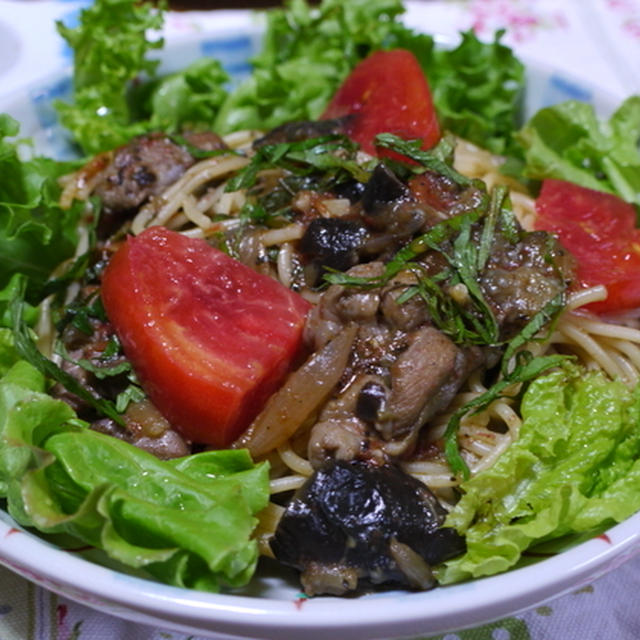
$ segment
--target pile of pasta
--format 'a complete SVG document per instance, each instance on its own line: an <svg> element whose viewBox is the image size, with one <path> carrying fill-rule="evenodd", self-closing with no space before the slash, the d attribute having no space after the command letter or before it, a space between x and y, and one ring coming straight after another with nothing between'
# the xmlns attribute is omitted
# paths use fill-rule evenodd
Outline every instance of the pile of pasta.
<svg viewBox="0 0 640 640"><path fill-rule="evenodd" d="M258 136L257 132L239 132L226 137L225 141L233 153L212 156L196 163L159 197L154 198L139 210L127 231L136 234L151 226L162 225L193 237L205 238L242 229L243 221L240 214L247 200L246 191L227 191L227 181L249 163L251 144ZM607 292L603 285L570 292L564 310L546 340L533 342L526 347L535 355L558 352L573 355L588 369L599 370L632 386L640 380L640 331L631 317L604 320L584 309L586 305L606 298ZM472 475L490 467L518 436L521 423L517 402L508 395L491 403L485 410L462 417L458 445ZM278 228L251 228L239 245L240 259L292 288L296 282L295 272L299 265L295 244L305 233L305 224L299 220ZM457 140L454 167L465 176L482 179L490 191L496 184L507 184L514 213L525 230L532 230L535 217L534 201L522 185L500 173L501 159L463 140ZM310 425L303 424L286 442L267 454L272 466L271 490L274 496L299 488L314 471L305 454ZM404 470L424 482L446 504L454 498L453 490L460 481L451 471L443 456L401 462ZM476 371L468 380L446 412L436 418L428 427L428 439L434 443L441 440L452 413L488 390L482 371ZM62 203L70 203L73 198L86 199L94 186L69 177L62 193ZM316 203L324 216L340 216L349 211L349 200L330 198ZM283 509L275 501L262 515L262 539L272 532ZM314 304L321 294L317 289L301 286L299 293ZM276 259L259 260L269 253Z"/></svg>

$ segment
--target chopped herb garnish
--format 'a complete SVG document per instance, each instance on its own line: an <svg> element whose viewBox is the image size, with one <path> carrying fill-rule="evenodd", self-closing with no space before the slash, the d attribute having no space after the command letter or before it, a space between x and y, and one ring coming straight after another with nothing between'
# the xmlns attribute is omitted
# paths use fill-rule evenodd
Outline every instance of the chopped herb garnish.
<svg viewBox="0 0 640 640"><path fill-rule="evenodd" d="M66 306L62 320L57 323L57 329L60 333L66 325L70 324L84 334L89 336L93 334L93 329L92 320L97 320L101 322L106 322L106 316L100 295L98 290L97 290L87 298L83 300L77 300Z"/></svg>
<svg viewBox="0 0 640 640"><path fill-rule="evenodd" d="M450 161L453 148L451 142L446 138L434 148L429 150L421 150L422 140L405 140L389 133L384 133L376 136L376 145L400 154L419 163L422 167L436 172L444 176L460 186L465 187L471 185L473 180L457 172L451 165Z"/></svg>
<svg viewBox="0 0 640 640"><path fill-rule="evenodd" d="M562 291L549 301L545 305L508 344L502 358L501 370L503 375L507 375L509 364L514 356L525 344L534 340L541 341L548 339L548 334L552 331L561 311L566 307L566 293ZM546 336L536 337L544 327L548 327Z"/></svg>
<svg viewBox="0 0 640 640"><path fill-rule="evenodd" d="M57 341L55 352L67 361L77 365L101 379L118 376L124 373L131 371L131 365L127 360L117 357L118 351L114 354L112 351L114 342L109 341L106 348L95 361L84 358L77 360L71 357L66 348L60 341Z"/></svg>
<svg viewBox="0 0 640 640"><path fill-rule="evenodd" d="M477 260L477 267L479 271L485 267L491 251L497 223L503 209L503 206L508 195L508 191L506 187L502 185L498 185L492 190L490 203L488 213L485 219L480 241ZM513 242L517 241L517 234Z"/></svg>
<svg viewBox="0 0 640 640"><path fill-rule="evenodd" d="M240 171L227 183L226 191L233 191L252 188L256 183L258 174L265 169L281 168L301 177L316 172L322 173L322 182L327 185L353 178L361 182L368 180L370 170L355 161L357 145L344 136L330 135L317 138L288 143L269 144L259 147L248 165Z"/></svg>
<svg viewBox="0 0 640 640"><path fill-rule="evenodd" d="M454 474L461 475L466 480L471 475L468 466L460 454L458 442L458 435L461 419L473 410L473 414L477 414L488 407L492 402L502 397L515 397L521 393L523 389L519 389L513 396L506 392L511 386L530 382L547 370L565 364L571 357L559 354L535 357L528 351L520 351L516 355L514 368L485 392L464 405L451 416L448 422L444 437L446 458Z"/></svg>
<svg viewBox="0 0 640 640"><path fill-rule="evenodd" d="M484 199L478 207L440 222L399 251L385 266L384 272L380 277L362 278L336 272L327 273L324 278L331 284L369 288L383 286L401 272L413 272L417 280L398 301L400 303L417 294L421 296L427 305L435 325L456 342L491 345L498 343L499 339L498 325L491 309L485 299L478 281L484 257L471 239L472 225L485 218L488 207L488 199ZM416 259L429 251L438 252L448 264L435 275L428 275L424 266ZM449 294L450 290L458 285L464 285L469 301L459 302Z"/></svg>
<svg viewBox="0 0 640 640"><path fill-rule="evenodd" d="M120 393L118 395L115 402L115 407L117 411L121 413L125 412L130 403L140 402L146 398L145 392L137 384L131 383Z"/></svg>
<svg viewBox="0 0 640 640"><path fill-rule="evenodd" d="M111 401L101 398L96 398L72 376L42 354L39 350L23 317L24 297L26 286L26 278L21 278L20 286L10 304L10 310L15 348L21 357L28 362L45 376L59 383L70 392L76 395L101 414L114 420L118 424L124 427L124 420Z"/></svg>

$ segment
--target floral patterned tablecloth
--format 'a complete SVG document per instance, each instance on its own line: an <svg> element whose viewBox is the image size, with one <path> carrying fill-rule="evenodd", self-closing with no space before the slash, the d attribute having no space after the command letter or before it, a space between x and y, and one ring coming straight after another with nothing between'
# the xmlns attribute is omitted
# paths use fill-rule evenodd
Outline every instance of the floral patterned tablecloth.
<svg viewBox="0 0 640 640"><path fill-rule="evenodd" d="M507 27L505 41L527 60L564 71L581 82L596 86L618 100L632 93L640 93L640 0L426 0L409 2L407 21L413 26L452 38L462 29L474 28L481 37L490 37L497 28ZM594 639L637 640L640 636L640 613L636 604L640 586L640 556L589 585L526 612L473 629L436 636L442 640L555 640ZM129 622L103 614L47 591L0 567L0 640L182 640L199 638ZM0 98L56 70L70 58L53 27L54 19L73 20L86 0L0 0ZM166 27L167 39L203 30L216 18L213 12L183 12L169 14Z"/></svg>

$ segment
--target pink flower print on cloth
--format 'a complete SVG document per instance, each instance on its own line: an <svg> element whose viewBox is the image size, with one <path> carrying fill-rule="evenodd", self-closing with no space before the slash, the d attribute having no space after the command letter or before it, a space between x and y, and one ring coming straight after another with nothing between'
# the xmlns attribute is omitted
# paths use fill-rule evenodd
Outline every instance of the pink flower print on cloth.
<svg viewBox="0 0 640 640"><path fill-rule="evenodd" d="M524 42L534 37L539 30L560 29L566 29L569 21L565 12L559 7L559 3L537 2L529 0L468 0L466 9L470 22L470 27L480 36L490 35L498 29L506 28L513 42Z"/></svg>

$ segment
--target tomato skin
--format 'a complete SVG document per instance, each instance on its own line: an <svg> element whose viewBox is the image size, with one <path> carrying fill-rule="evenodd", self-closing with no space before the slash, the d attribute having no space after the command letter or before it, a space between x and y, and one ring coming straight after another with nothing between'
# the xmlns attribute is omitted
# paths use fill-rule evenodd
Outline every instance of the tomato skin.
<svg viewBox="0 0 640 640"><path fill-rule="evenodd" d="M613 313L640 307L640 229L635 228L636 216L634 207L617 196L583 187L569 182L555 179L545 179L536 202L536 213L535 228L555 233L564 247L572 253L578 262L578 278L582 286L606 285L608 292L607 300L588 305L589 309L597 313Z"/></svg>
<svg viewBox="0 0 640 640"><path fill-rule="evenodd" d="M352 115L352 119L347 124L347 134L361 145L362 150L376 156L374 137L380 133L392 133L404 139L423 139L422 149L428 149L435 145L440 137L440 130L428 82L415 56L406 49L374 52L356 66L335 94L320 119L329 119ZM390 155L385 151L381 155Z"/></svg>
<svg viewBox="0 0 640 640"><path fill-rule="evenodd" d="M258 273L200 240L195 240L161 227L151 227L136 237L130 237L112 258L103 275L102 298L106 312L144 389L160 411L185 438L219 448L229 445L249 424L261 409L270 395L280 386L301 349L302 332L309 303L271 278Z"/></svg>

